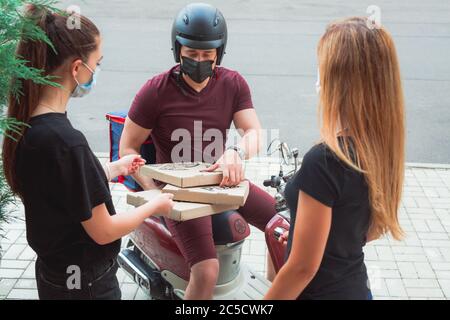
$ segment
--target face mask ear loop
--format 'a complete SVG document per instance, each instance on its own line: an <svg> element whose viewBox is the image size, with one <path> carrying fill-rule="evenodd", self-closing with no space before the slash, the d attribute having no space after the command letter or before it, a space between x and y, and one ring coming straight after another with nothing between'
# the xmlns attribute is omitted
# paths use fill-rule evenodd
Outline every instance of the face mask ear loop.
<svg viewBox="0 0 450 320"><path fill-rule="evenodd" d="M215 60L216 65L215 66L213 70L213 73L212 78L215 78L217 81L217 71L216 73L217 65L217 59L218 57L216 53L216 57L213 61Z"/></svg>
<svg viewBox="0 0 450 320"><path fill-rule="evenodd" d="M71 93L75 92L76 89L77 91L77 89L80 85L79 81L76 79L76 76L73 76L74 79L77 85L75 87L72 91Z"/></svg>
<svg viewBox="0 0 450 320"><path fill-rule="evenodd" d="M175 75L177 87L181 90L184 96L188 96L188 95L184 87L184 85L182 79L182 74L181 70L178 72L174 72L174 77ZM180 69L181 67L181 61L180 63Z"/></svg>
<svg viewBox="0 0 450 320"><path fill-rule="evenodd" d="M85 62L84 62L82 62L85 67L90 71L93 76L94 72ZM80 84L78 80L77 80L75 76L74 77L75 82L76 80L77 86L80 86Z"/></svg>
<svg viewBox="0 0 450 320"><path fill-rule="evenodd" d="M320 71L318 68L317 73L317 78L315 86L316 88L316 94L319 94L321 90L320 75Z"/></svg>
<svg viewBox="0 0 450 320"><path fill-rule="evenodd" d="M91 73L92 74L96 73L84 62L83 63L83 64Z"/></svg>

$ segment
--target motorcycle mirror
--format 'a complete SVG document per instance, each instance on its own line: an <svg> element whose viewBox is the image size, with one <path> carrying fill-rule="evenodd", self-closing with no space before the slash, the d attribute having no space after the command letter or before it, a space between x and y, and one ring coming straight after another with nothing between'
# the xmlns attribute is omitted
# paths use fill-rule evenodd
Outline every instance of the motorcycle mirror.
<svg viewBox="0 0 450 320"><path fill-rule="evenodd" d="M281 158L286 166L290 164L290 160L292 156L291 150L290 149L286 142L282 142L279 147Z"/></svg>

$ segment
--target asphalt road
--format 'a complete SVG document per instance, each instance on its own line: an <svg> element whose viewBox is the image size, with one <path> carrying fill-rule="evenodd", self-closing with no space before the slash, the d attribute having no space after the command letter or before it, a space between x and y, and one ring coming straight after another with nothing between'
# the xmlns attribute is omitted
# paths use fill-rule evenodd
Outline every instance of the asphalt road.
<svg viewBox="0 0 450 320"><path fill-rule="evenodd" d="M227 0L223 1L208 1L222 11L227 20L229 31L229 40L223 66L237 70L246 78L250 85L255 106L264 128L279 130L280 138L299 148L303 155L318 138L317 101L315 86L317 65L316 58L317 43L327 24L334 19L356 15L367 15L366 10L369 5L375 4L381 8L381 22L393 35L399 55L406 101L407 129L407 162L450 163L450 2L441 0L419 1L340 1L336 0L320 1ZM71 100L69 108L69 116L74 126L86 134L93 150L103 152L108 150L108 135L105 115L108 111L128 109L136 93L145 81L154 75L168 69L174 64L170 42L170 32L173 19L178 10L189 2L172 0L156 1L141 0L123 1L116 0L102 1L95 0L79 1L62 1L62 7L72 4L79 5L82 13L91 18L101 29L104 42L104 59L98 85L92 94L85 98Z"/></svg>

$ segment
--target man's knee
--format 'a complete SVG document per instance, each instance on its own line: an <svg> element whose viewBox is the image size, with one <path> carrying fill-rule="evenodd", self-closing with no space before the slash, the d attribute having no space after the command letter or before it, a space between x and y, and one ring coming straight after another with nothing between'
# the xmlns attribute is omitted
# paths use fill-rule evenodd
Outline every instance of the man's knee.
<svg viewBox="0 0 450 320"><path fill-rule="evenodd" d="M214 285L216 284L219 272L219 264L218 259L210 259L199 262L192 266L191 271L191 279L198 283L202 283L204 285Z"/></svg>

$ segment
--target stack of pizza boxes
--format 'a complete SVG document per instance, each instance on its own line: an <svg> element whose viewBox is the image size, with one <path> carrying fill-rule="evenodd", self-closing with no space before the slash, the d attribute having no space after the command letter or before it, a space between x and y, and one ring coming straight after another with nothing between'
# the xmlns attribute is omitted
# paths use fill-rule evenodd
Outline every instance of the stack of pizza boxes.
<svg viewBox="0 0 450 320"><path fill-rule="evenodd" d="M179 221L184 221L230 210L234 210L244 205L249 192L249 181L243 181L238 185L234 187L220 187L219 185L223 177L222 171L215 170L211 172L205 171L210 165L202 162L185 162L181 163L172 163L145 165L140 170L140 175L147 176L166 184L161 190L151 190L127 194L127 203L135 206L139 206L156 197L162 192L174 194L174 206L169 218Z"/></svg>

